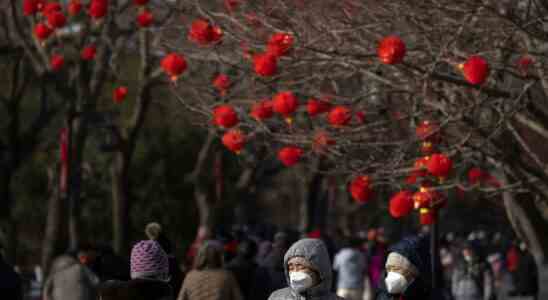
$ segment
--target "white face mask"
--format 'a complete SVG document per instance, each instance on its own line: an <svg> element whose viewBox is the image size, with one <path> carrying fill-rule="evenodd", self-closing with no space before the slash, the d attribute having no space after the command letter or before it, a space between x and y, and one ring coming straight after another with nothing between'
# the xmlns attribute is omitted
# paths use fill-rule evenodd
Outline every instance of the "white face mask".
<svg viewBox="0 0 548 300"><path fill-rule="evenodd" d="M290 280L290 284L293 289L299 293L304 291L313 286L313 278L308 274L304 272L290 272L289 274Z"/></svg>
<svg viewBox="0 0 548 300"><path fill-rule="evenodd" d="M406 278L402 275L396 272L389 272L386 277L385 280L388 292L391 294L402 294L407 288L409 284Z"/></svg>

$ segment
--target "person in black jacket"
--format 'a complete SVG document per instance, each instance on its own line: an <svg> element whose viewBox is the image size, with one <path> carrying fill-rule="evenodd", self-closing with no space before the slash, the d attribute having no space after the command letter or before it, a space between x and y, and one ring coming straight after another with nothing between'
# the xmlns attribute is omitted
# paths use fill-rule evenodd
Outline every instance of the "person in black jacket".
<svg viewBox="0 0 548 300"><path fill-rule="evenodd" d="M511 297L512 296L529 297L534 300L538 299L539 283L538 272L538 268L534 258L528 250L526 244L523 242L521 242L519 252L520 256L518 265L513 277L514 285L514 290L510 292Z"/></svg>
<svg viewBox="0 0 548 300"><path fill-rule="evenodd" d="M2 299L7 299L22 300L23 298L22 282L20 276L14 271L13 267L8 264L4 259L2 254L0 251L0 294Z"/></svg>
<svg viewBox="0 0 548 300"><path fill-rule="evenodd" d="M233 273L240 288L244 299L254 299L254 295L258 293L264 293L264 291L258 291L257 288L261 288L255 283L258 265L255 261L255 257L257 253L257 246L255 242L246 238L240 242L238 246L236 257L227 264L226 268Z"/></svg>

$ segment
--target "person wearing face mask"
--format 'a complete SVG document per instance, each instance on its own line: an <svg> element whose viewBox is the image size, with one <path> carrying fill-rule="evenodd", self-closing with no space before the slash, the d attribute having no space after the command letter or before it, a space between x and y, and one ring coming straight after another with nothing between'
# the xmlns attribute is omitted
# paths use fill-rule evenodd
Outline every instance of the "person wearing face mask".
<svg viewBox="0 0 548 300"><path fill-rule="evenodd" d="M436 290L431 290L431 264L429 248L429 235L424 234L415 236L406 237L389 249L389 253L385 265L385 270L376 293L375 300L422 300L437 299L442 300L446 298L443 295L443 286L441 286ZM436 274L439 284L443 285L442 278L442 273L441 268Z"/></svg>
<svg viewBox="0 0 548 300"><path fill-rule="evenodd" d="M293 244L286 253L284 257L284 265L286 280L289 287L275 291L270 295L269 300L343 300L331 291L332 281L332 274L331 263L326 246L320 239L302 239Z"/></svg>
<svg viewBox="0 0 548 300"><path fill-rule="evenodd" d="M493 292L493 276L489 265L482 258L479 252L480 251L479 246L472 242L468 242L463 246L462 251L463 260L457 267L453 273L452 278L452 284L451 288L453 297L456 300L493 300L495 295Z"/></svg>

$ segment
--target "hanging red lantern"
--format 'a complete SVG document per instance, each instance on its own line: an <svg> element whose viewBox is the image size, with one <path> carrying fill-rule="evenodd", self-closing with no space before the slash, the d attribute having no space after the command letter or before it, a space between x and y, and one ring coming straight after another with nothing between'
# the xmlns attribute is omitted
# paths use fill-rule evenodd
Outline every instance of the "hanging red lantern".
<svg viewBox="0 0 548 300"><path fill-rule="evenodd" d="M52 34L53 30L49 27L46 25L42 23L38 23L35 27L34 29L34 33L37 38L38 39L42 41L45 40Z"/></svg>
<svg viewBox="0 0 548 300"><path fill-rule="evenodd" d="M223 34L221 29L217 26L213 26L206 20L202 19L198 19L192 22L190 30L188 34L188 38L192 41L202 46L217 42L221 39Z"/></svg>
<svg viewBox="0 0 548 300"><path fill-rule="evenodd" d="M420 191L415 192L412 197L413 203L413 207L416 209L427 208L431 207L434 202L434 195L431 190L423 186L418 190Z"/></svg>
<svg viewBox="0 0 548 300"><path fill-rule="evenodd" d="M255 120L260 121L270 118L273 116L273 106L271 101L267 99L260 102L256 103L252 106L250 114Z"/></svg>
<svg viewBox="0 0 548 300"><path fill-rule="evenodd" d="M126 99L128 92L128 88L124 86L120 86L115 89L113 93L113 101L118 104L122 103Z"/></svg>
<svg viewBox="0 0 548 300"><path fill-rule="evenodd" d="M278 158L282 163L285 167L290 167L298 163L304 152L301 148L293 146L289 146L281 149L278 153Z"/></svg>
<svg viewBox="0 0 548 300"><path fill-rule="evenodd" d="M213 81L213 85L219 92L222 96L224 96L229 88L231 84L230 79L226 74L218 74Z"/></svg>
<svg viewBox="0 0 548 300"><path fill-rule="evenodd" d="M292 35L288 33L274 33L270 38L267 45L267 52L277 57L282 56L288 53L294 42L294 39Z"/></svg>
<svg viewBox="0 0 548 300"><path fill-rule="evenodd" d="M423 225L431 225L435 223L436 223L437 215L437 210L428 208L422 208L419 210L419 214L420 224Z"/></svg>
<svg viewBox="0 0 548 300"><path fill-rule="evenodd" d="M416 136L421 140L437 140L438 138L437 136L439 131L439 127L436 122L435 122L427 120L420 122L418 126L416 128Z"/></svg>
<svg viewBox="0 0 548 300"><path fill-rule="evenodd" d="M186 60L181 56L175 53L171 53L164 57L161 62L161 66L165 73L170 77L172 81L176 81L178 77L186 70L187 66Z"/></svg>
<svg viewBox="0 0 548 300"><path fill-rule="evenodd" d="M335 106L329 113L327 117L327 121L333 126L336 127L340 127L348 125L352 118L352 114L350 109L344 106Z"/></svg>
<svg viewBox="0 0 548 300"><path fill-rule="evenodd" d="M357 203L361 204L365 203L369 201L372 195L372 190L370 186L370 178L367 176L358 176L351 182L349 187L350 193L352 197Z"/></svg>
<svg viewBox="0 0 548 300"><path fill-rule="evenodd" d="M355 113L356 119L358 120L358 124L364 124L366 120L366 117L365 112L361 111L359 111Z"/></svg>
<svg viewBox="0 0 548 300"><path fill-rule="evenodd" d="M480 184L483 180L485 176L485 174L480 168L476 167L469 169L467 176L468 178L468 183L472 185Z"/></svg>
<svg viewBox="0 0 548 300"><path fill-rule="evenodd" d="M135 5L142 6L146 5L147 3L148 5L149 0L135 0L133 1Z"/></svg>
<svg viewBox="0 0 548 300"><path fill-rule="evenodd" d="M224 0L224 5L227 11L232 12L236 9L237 9L240 4L240 0Z"/></svg>
<svg viewBox="0 0 548 300"><path fill-rule="evenodd" d="M488 76L489 71L489 67L487 61L483 57L479 56L471 56L465 63L460 66L462 68L463 74L465 78L470 84L477 85L484 83Z"/></svg>
<svg viewBox="0 0 548 300"><path fill-rule="evenodd" d="M238 154L243 148L245 146L246 138L245 134L239 130L231 129L223 135L222 140L223 145L229 150Z"/></svg>
<svg viewBox="0 0 548 300"><path fill-rule="evenodd" d="M50 62L50 67L52 71L56 72L60 70L64 65L64 60L63 56L56 54L55 54L51 57Z"/></svg>
<svg viewBox="0 0 548 300"><path fill-rule="evenodd" d="M331 104L328 102L324 100L320 100L312 98L308 100L307 105L307 109L308 113L311 117L328 112L331 108Z"/></svg>
<svg viewBox="0 0 548 300"><path fill-rule="evenodd" d="M47 19L49 26L55 29L60 28L62 28L66 23L66 19L65 15L60 12L55 11L47 15Z"/></svg>
<svg viewBox="0 0 548 300"><path fill-rule="evenodd" d="M92 0L89 5L89 10L88 12L91 17L96 20L101 19L107 15L108 11L108 0Z"/></svg>
<svg viewBox="0 0 548 300"><path fill-rule="evenodd" d="M225 104L216 107L213 111L213 124L223 128L229 128L233 127L239 123L239 120L236 112L232 106Z"/></svg>
<svg viewBox="0 0 548 300"><path fill-rule="evenodd" d="M151 12L147 10L143 10L137 17L137 22L139 26L140 27L145 28L150 26L153 22L153 16Z"/></svg>
<svg viewBox="0 0 548 300"><path fill-rule="evenodd" d="M528 74L529 68L533 63L534 62L532 58L529 56L523 56L519 58L517 62L517 67L520 72L523 76L526 76Z"/></svg>
<svg viewBox="0 0 548 300"><path fill-rule="evenodd" d="M96 47L93 45L89 45L85 47L84 48L81 52L81 59L85 61L89 61L94 59L96 54Z"/></svg>
<svg viewBox="0 0 548 300"><path fill-rule="evenodd" d="M390 199L389 208L390 213L392 217L397 218L405 217L410 214L413 209L413 193L406 190L404 190L397 193Z"/></svg>
<svg viewBox="0 0 548 300"><path fill-rule="evenodd" d="M42 13L46 16L47 16L52 13L57 12L62 12L62 7L60 3L56 2L48 2L50 3L46 3L43 7Z"/></svg>
<svg viewBox="0 0 548 300"><path fill-rule="evenodd" d="M70 16L74 16L78 15L81 11L82 9L82 5L80 2L80 0L73 0L69 2L67 9L68 13Z"/></svg>
<svg viewBox="0 0 548 300"><path fill-rule="evenodd" d="M395 36L388 36L381 40L379 44L377 53L379 58L382 63L387 64L395 64L400 63L403 59L406 53L406 47L403 41L399 37Z"/></svg>
<svg viewBox="0 0 548 300"><path fill-rule="evenodd" d="M326 132L322 131L315 133L313 140L313 150L320 153L323 153L327 147L331 146L336 144L335 140L332 139Z"/></svg>
<svg viewBox="0 0 548 300"><path fill-rule="evenodd" d="M442 180L448 176L451 171L453 163L451 159L445 155L437 153L432 155L429 160L427 164L427 168L430 174L439 178Z"/></svg>
<svg viewBox="0 0 548 300"><path fill-rule="evenodd" d="M273 108L274 112L278 113L285 117L287 122L291 123L292 119L290 117L296 110L298 106L298 101L294 94L290 91L283 91L285 92L280 92L273 97Z"/></svg>
<svg viewBox="0 0 548 300"><path fill-rule="evenodd" d="M37 3L37 1L33 0L24 0L23 3L23 13L25 16L29 16L34 15L39 11Z"/></svg>
<svg viewBox="0 0 548 300"><path fill-rule="evenodd" d="M271 54L267 53L263 53L261 54L257 54L253 56L254 69L256 73L260 76L265 77L273 76L277 71L277 57Z"/></svg>

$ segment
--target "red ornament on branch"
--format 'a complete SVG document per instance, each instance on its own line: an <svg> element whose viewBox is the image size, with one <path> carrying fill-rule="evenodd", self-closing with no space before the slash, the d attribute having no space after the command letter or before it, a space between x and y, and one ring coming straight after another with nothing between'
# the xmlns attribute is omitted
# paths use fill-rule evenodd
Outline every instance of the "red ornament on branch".
<svg viewBox="0 0 548 300"><path fill-rule="evenodd" d="M443 180L445 178L448 176L452 169L453 163L451 159L445 155L437 153L432 155L429 160L427 166L429 173Z"/></svg>
<svg viewBox="0 0 548 300"><path fill-rule="evenodd" d="M311 117L328 112L331 108L332 107L331 103L328 102L324 100L320 100L314 99L313 98L308 100L307 105L307 109L308 113Z"/></svg>
<svg viewBox="0 0 548 300"><path fill-rule="evenodd" d="M369 201L372 195L372 190L370 186L370 178L367 176L358 176L351 182L349 187L350 193L352 197L357 203L361 204L365 203Z"/></svg>
<svg viewBox="0 0 548 300"><path fill-rule="evenodd" d="M135 5L142 6L146 5L147 3L148 5L149 0L135 0L133 1Z"/></svg>
<svg viewBox="0 0 548 300"><path fill-rule="evenodd" d="M348 108L344 106L335 106L329 113L327 117L327 121L331 125L335 127L341 127L345 126L349 124L352 118L352 114L349 108Z"/></svg>
<svg viewBox="0 0 548 300"><path fill-rule="evenodd" d="M314 135L313 142L313 150L319 153L323 153L328 146L331 146L336 144L335 140L332 139L326 132L322 131L320 131Z"/></svg>
<svg viewBox="0 0 548 300"><path fill-rule="evenodd" d="M153 22L153 16L151 12L147 10L143 10L137 17L137 22L139 26L140 27L145 28L150 26Z"/></svg>
<svg viewBox="0 0 548 300"><path fill-rule="evenodd" d="M23 13L26 17L27 16L35 15L39 10L37 1L33 0L24 0L23 3Z"/></svg>
<svg viewBox="0 0 548 300"><path fill-rule="evenodd" d="M226 74L220 74L216 76L216 77L213 81L213 86L219 91L220 95L224 96L229 88L231 84L230 79Z"/></svg>
<svg viewBox="0 0 548 300"><path fill-rule="evenodd" d="M290 91L283 91L285 92L280 92L273 97L273 109L275 113L281 114L289 124L292 120L290 116L292 114L297 110L298 105L298 101L294 94Z"/></svg>
<svg viewBox="0 0 548 300"><path fill-rule="evenodd" d="M64 60L63 56L56 54L55 54L51 57L50 62L50 67L52 71L56 72L60 70L61 70L64 65Z"/></svg>
<svg viewBox="0 0 548 300"><path fill-rule="evenodd" d="M281 149L278 153L278 158L282 163L285 167L290 167L298 163L304 153L304 152L301 148L293 146L289 146Z"/></svg>
<svg viewBox="0 0 548 300"><path fill-rule="evenodd" d="M38 23L35 27L34 29L34 33L37 39L41 41L43 41L47 39L52 33L53 31L51 28L46 25L42 23Z"/></svg>
<svg viewBox="0 0 548 300"><path fill-rule="evenodd" d="M126 98L128 93L128 88L124 86L120 86L115 89L113 93L113 99L115 103L119 104L123 102Z"/></svg>
<svg viewBox="0 0 548 300"><path fill-rule="evenodd" d="M81 59L85 61L89 61L94 59L96 54L96 47L93 45L89 45L85 47L84 48L81 52Z"/></svg>
<svg viewBox="0 0 548 300"><path fill-rule="evenodd" d="M243 148L245 146L246 138L245 134L239 130L231 129L223 135L222 140L223 145L228 149L233 152L237 153L238 155Z"/></svg>
<svg viewBox="0 0 548 300"><path fill-rule="evenodd" d="M273 116L273 106L271 101L267 99L257 103L253 104L250 114L255 120L260 121L270 118Z"/></svg>
<svg viewBox="0 0 548 300"><path fill-rule="evenodd" d="M406 190L404 190L397 193L390 199L389 208L390 213L392 217L397 218L405 217L411 213L413 209L413 193Z"/></svg>
<svg viewBox="0 0 548 300"><path fill-rule="evenodd" d="M56 2L48 2L50 3L46 3L43 8L42 13L46 16L50 15L52 13L56 12L60 12L62 11L62 7L60 3Z"/></svg>
<svg viewBox="0 0 548 300"><path fill-rule="evenodd" d="M181 56L175 53L171 53L163 58L161 62L161 66L165 73L169 76L172 81L176 81L178 77L186 70L187 66L186 60Z"/></svg>
<svg viewBox="0 0 548 300"><path fill-rule="evenodd" d="M79 14L80 13L82 9L82 5L80 1L81 0L72 0L68 5L67 10L69 15L71 16L75 16Z"/></svg>
<svg viewBox="0 0 548 300"><path fill-rule="evenodd" d="M489 68L488 64L484 58L480 56L471 56L465 63L459 66L462 70L464 76L466 80L470 83L474 85L479 85L484 83L488 76Z"/></svg>
<svg viewBox="0 0 548 300"><path fill-rule="evenodd" d="M421 187L420 190L414 193L412 198L413 200L413 205L415 209L428 208L430 208L434 202L434 200L435 194L427 188L425 187Z"/></svg>
<svg viewBox="0 0 548 300"><path fill-rule="evenodd" d="M108 11L108 0L91 0L89 7L89 11L88 12L91 17L96 20L101 19L107 15Z"/></svg>
<svg viewBox="0 0 548 300"><path fill-rule="evenodd" d="M229 128L233 127L239 123L239 120L236 112L232 106L225 104L216 107L213 111L213 124L222 128Z"/></svg>
<svg viewBox="0 0 548 300"><path fill-rule="evenodd" d="M55 29L62 28L66 23L66 19L65 15L60 12L54 11L47 15L47 19L49 26Z"/></svg>
<svg viewBox="0 0 548 300"><path fill-rule="evenodd" d="M260 54L253 55L253 60L254 68L255 72L260 76L265 77L273 76L277 71L277 57L269 53L264 53Z"/></svg>
<svg viewBox="0 0 548 300"><path fill-rule="evenodd" d="M437 215L437 210L428 208L422 208L419 210L419 214L420 224L423 225L431 225L435 223L436 223Z"/></svg>
<svg viewBox="0 0 548 300"><path fill-rule="evenodd" d="M196 19L191 25L190 30L188 34L188 38L199 45L204 46L213 43L215 43L221 40L223 34L221 28L217 26L213 26L207 21L203 19Z"/></svg>
<svg viewBox="0 0 548 300"><path fill-rule="evenodd" d="M379 58L382 63L387 64L395 64L400 63L403 59L406 53L406 47L403 41L399 37L395 36L389 36L380 41L377 53Z"/></svg>
<svg viewBox="0 0 548 300"><path fill-rule="evenodd" d="M267 45L267 52L277 57L282 56L287 54L293 45L294 39L292 35L288 33L274 33L270 38Z"/></svg>

